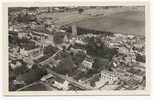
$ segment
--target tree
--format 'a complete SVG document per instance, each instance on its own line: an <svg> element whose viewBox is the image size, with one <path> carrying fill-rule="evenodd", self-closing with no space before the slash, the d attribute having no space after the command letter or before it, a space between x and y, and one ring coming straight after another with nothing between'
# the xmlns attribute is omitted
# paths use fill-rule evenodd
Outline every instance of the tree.
<svg viewBox="0 0 153 100"><path fill-rule="evenodd" d="M54 70L59 73L62 74L67 75L65 74L72 75L73 74L75 66L74 68L74 66L72 58L70 55L65 55L67 56L63 58L60 63L56 66Z"/></svg>
<svg viewBox="0 0 153 100"><path fill-rule="evenodd" d="M109 69L109 65L108 67L109 63L109 60L104 58L97 57L95 60L95 62L93 64L93 68L98 71L98 69L102 70L105 69Z"/></svg>
<svg viewBox="0 0 153 100"><path fill-rule="evenodd" d="M81 8L78 10L79 14L82 14L84 11L85 10Z"/></svg>
<svg viewBox="0 0 153 100"><path fill-rule="evenodd" d="M72 57L74 58L72 58L75 64L77 65L81 63L84 59L86 55L85 56L84 52L80 52L82 51L78 52L75 56Z"/></svg>

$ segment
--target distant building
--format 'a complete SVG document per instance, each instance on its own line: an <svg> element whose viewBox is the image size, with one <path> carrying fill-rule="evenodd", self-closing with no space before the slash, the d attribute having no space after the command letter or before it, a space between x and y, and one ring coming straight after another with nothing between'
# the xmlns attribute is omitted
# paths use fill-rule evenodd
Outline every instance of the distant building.
<svg viewBox="0 0 153 100"><path fill-rule="evenodd" d="M126 36L130 39L132 39L136 36L132 35L128 35Z"/></svg>

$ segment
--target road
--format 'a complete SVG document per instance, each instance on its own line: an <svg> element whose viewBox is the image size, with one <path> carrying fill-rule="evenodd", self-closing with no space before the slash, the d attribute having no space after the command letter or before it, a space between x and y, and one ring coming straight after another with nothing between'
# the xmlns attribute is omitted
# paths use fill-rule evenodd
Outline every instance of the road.
<svg viewBox="0 0 153 100"><path fill-rule="evenodd" d="M33 91L33 89L36 91L40 90L38 91L42 90L40 91L44 91L48 90L46 91L58 90L56 89L48 84L49 83L45 83L41 81L37 81L35 82L34 82L23 87L18 89L17 91L23 91L28 90L29 92L29 90ZM38 87L41 87L41 88L38 89ZM41 85L42 86L40 86L40 85Z"/></svg>
<svg viewBox="0 0 153 100"><path fill-rule="evenodd" d="M52 74L58 77L60 77L60 78L68 81L75 86L81 88L82 89L89 90L93 90L93 88L89 86L87 86L76 81L69 77L67 77L63 75L57 73L53 71L49 68L46 69ZM63 50L60 50L55 53L50 57L46 60L42 62L40 62L41 65L48 64L49 63L52 58L53 60L53 56L54 57Z"/></svg>
<svg viewBox="0 0 153 100"><path fill-rule="evenodd" d="M45 64L49 64L50 60L54 59L52 58L54 57L63 50L60 50L58 51L52 55L52 56L45 60L39 63L39 64L44 65Z"/></svg>

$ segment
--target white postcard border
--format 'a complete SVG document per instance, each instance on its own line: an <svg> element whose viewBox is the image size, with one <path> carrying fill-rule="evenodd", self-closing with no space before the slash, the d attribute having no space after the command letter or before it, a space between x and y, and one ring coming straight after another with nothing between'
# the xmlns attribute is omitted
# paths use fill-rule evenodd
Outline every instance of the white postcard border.
<svg viewBox="0 0 153 100"><path fill-rule="evenodd" d="M150 35L151 37L150 30L150 20L149 3L147 2L108 2L59 2L37 2L30 3L24 2L17 2L11 3L7 2L9 3L3 3L3 59L3 94L8 96L31 95L149 95L150 93L150 54L151 53L150 46ZM7 8L10 7L19 7L17 6L27 7L40 6L38 7L51 6L112 6L110 5L131 6L145 6L145 36L146 48L145 46L146 54L146 89L144 90L132 90L120 91L122 90L116 91L111 91L113 90L105 91L96 91L98 90L90 91L21 91L23 92L15 91L8 91L8 52L8 13Z"/></svg>

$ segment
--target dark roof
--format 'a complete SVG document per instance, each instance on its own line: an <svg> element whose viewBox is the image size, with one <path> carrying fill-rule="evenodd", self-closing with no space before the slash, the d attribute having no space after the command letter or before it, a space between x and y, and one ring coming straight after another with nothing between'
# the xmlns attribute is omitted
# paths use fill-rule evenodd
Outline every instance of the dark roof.
<svg viewBox="0 0 153 100"><path fill-rule="evenodd" d="M42 76L46 74L44 70L39 68L34 68L29 71L23 74L17 76L16 79L18 81L23 81L28 84L32 83L33 82L38 81Z"/></svg>

